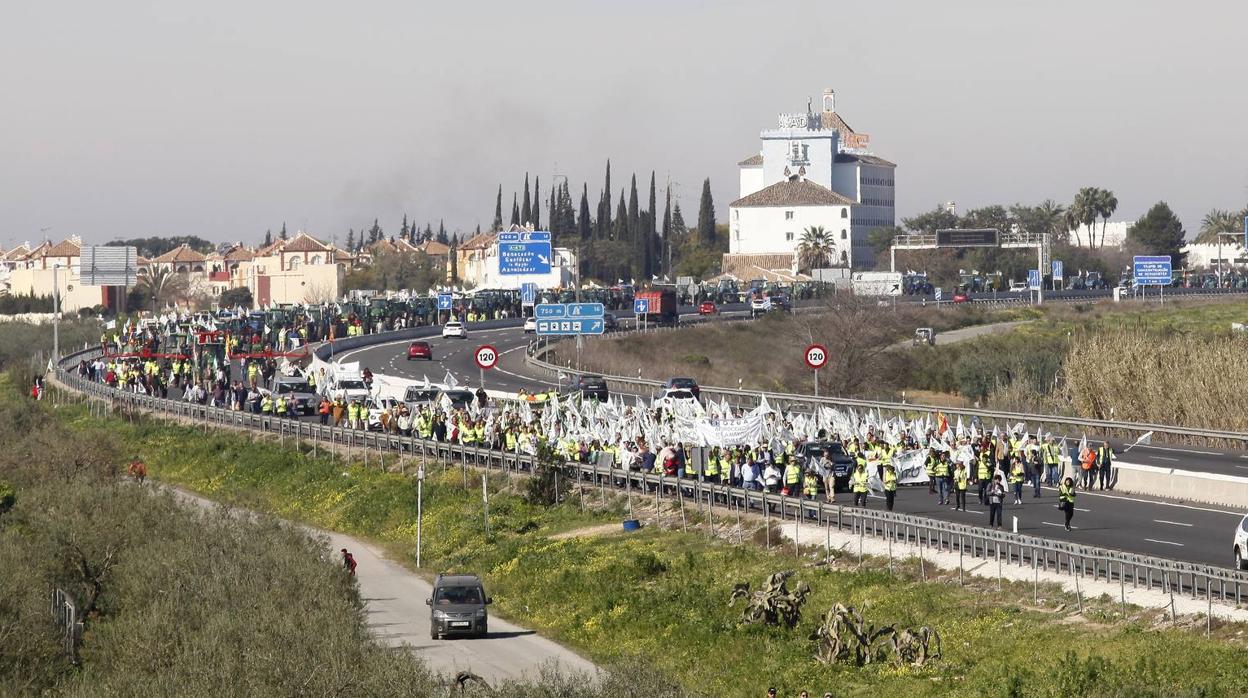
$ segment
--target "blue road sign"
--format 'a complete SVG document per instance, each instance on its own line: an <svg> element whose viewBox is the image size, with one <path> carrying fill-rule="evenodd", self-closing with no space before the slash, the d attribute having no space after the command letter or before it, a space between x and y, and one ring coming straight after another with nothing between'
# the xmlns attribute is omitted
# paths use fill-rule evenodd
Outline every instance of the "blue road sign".
<svg viewBox="0 0 1248 698"><path fill-rule="evenodd" d="M1064 280L1064 263L1060 260L1054 260L1052 263L1052 277L1054 281Z"/></svg>
<svg viewBox="0 0 1248 698"><path fill-rule="evenodd" d="M1030 269L1028 272L1028 285L1031 290L1040 290L1042 284L1040 270L1036 269Z"/></svg>
<svg viewBox="0 0 1248 698"><path fill-rule="evenodd" d="M647 314L649 311L649 299L635 299L633 308L634 314L638 315Z"/></svg>
<svg viewBox="0 0 1248 698"><path fill-rule="evenodd" d="M440 294L438 297L438 310L452 310L452 296L449 294Z"/></svg>
<svg viewBox="0 0 1248 698"><path fill-rule="evenodd" d="M537 297L537 283L527 282L521 285L521 295L522 305L534 305Z"/></svg>
<svg viewBox="0 0 1248 698"><path fill-rule="evenodd" d="M1172 261L1170 256L1134 256L1133 261L1133 274L1136 285L1169 285L1172 280Z"/></svg>
<svg viewBox="0 0 1248 698"><path fill-rule="evenodd" d="M603 334L605 330L605 323L602 317L591 318L587 317L579 319L541 319L537 320L536 334L541 335L594 335Z"/></svg>
<svg viewBox="0 0 1248 698"><path fill-rule="evenodd" d="M603 317L605 310L605 306L601 303L573 303L567 305L567 317Z"/></svg>
<svg viewBox="0 0 1248 698"><path fill-rule="evenodd" d="M538 275L551 273L552 258L551 233L544 231L534 231L532 232L503 232L499 234L499 275Z"/></svg>
<svg viewBox="0 0 1248 698"><path fill-rule="evenodd" d="M564 304L540 304L535 306L534 316L539 319L562 318L567 316L567 306Z"/></svg>

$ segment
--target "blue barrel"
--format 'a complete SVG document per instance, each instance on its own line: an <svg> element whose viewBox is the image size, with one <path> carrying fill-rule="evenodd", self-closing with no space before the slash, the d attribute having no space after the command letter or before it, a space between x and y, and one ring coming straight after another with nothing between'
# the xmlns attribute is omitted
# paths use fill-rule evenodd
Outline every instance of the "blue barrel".
<svg viewBox="0 0 1248 698"><path fill-rule="evenodd" d="M623 520L623 531L635 531L640 529L641 525L639 520L633 519Z"/></svg>

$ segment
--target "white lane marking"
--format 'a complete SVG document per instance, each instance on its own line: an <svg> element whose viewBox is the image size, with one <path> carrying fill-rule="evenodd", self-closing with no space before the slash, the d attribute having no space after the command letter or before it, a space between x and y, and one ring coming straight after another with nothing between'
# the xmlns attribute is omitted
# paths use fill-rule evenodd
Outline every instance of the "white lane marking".
<svg viewBox="0 0 1248 698"><path fill-rule="evenodd" d="M1165 520L1154 519L1154 522L1178 526L1187 527L1193 527L1195 524L1188 523Z"/></svg>
<svg viewBox="0 0 1248 698"><path fill-rule="evenodd" d="M1174 458L1163 456L1158 456L1155 455L1146 457L1153 459L1175 462L1179 462L1181 460L1178 458Z"/></svg>
<svg viewBox="0 0 1248 698"><path fill-rule="evenodd" d="M1042 521L1041 524L1048 525L1061 528L1065 528L1065 524L1046 522ZM1079 527L1071 525L1071 530L1078 530Z"/></svg>
<svg viewBox="0 0 1248 698"><path fill-rule="evenodd" d="M1224 455L1223 453L1179 448L1148 445L1136 445L1131 448L1140 448L1187 453L1203 455Z"/></svg>
<svg viewBox="0 0 1248 698"><path fill-rule="evenodd" d="M1121 500L1147 504L1152 504L1220 514L1225 514L1240 517L1244 516L1241 512L1170 502L1117 495L1112 495L1096 492L1080 491L1078 496L1101 497L1108 499ZM1046 487L1043 489L1052 489Z"/></svg>
<svg viewBox="0 0 1248 698"><path fill-rule="evenodd" d="M1150 542L1180 547L1185 547L1185 544L1181 543L1174 542L1154 539L1149 538L1145 538L1144 540Z"/></svg>

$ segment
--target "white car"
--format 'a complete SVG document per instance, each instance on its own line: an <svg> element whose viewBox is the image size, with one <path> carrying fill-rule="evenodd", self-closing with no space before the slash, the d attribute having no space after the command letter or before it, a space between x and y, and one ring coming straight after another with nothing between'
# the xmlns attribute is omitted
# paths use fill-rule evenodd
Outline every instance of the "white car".
<svg viewBox="0 0 1248 698"><path fill-rule="evenodd" d="M1009 292L1013 293L1018 292L1025 292L1029 290L1029 287L1027 283L1019 281L1012 281L1009 288Z"/></svg>
<svg viewBox="0 0 1248 698"><path fill-rule="evenodd" d="M460 321L453 320L448 322L443 326L442 333L442 338L457 337L466 340L468 336L466 328Z"/></svg>
<svg viewBox="0 0 1248 698"><path fill-rule="evenodd" d="M536 319L533 317L529 317L525 319L523 326L523 333L535 333L537 326Z"/></svg>
<svg viewBox="0 0 1248 698"><path fill-rule="evenodd" d="M1239 523L1236 529L1234 537L1234 558L1236 569L1248 569L1248 514Z"/></svg>

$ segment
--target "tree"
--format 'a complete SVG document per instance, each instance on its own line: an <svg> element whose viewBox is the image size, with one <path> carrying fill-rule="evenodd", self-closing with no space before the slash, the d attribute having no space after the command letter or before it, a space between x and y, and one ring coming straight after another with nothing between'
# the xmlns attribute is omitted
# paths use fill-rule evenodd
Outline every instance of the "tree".
<svg viewBox="0 0 1248 698"><path fill-rule="evenodd" d="M432 230L431 223L427 222L424 232L423 239L427 242L434 239L434 235ZM445 245L445 241L438 241L441 242Z"/></svg>
<svg viewBox="0 0 1248 698"><path fill-rule="evenodd" d="M535 175L532 202L532 225L535 230L541 229L540 216L541 203L540 192L540 177Z"/></svg>
<svg viewBox="0 0 1248 698"><path fill-rule="evenodd" d="M697 238L699 243L714 250L717 246L715 231L715 213L709 178L705 178L703 185L697 224Z"/></svg>
<svg viewBox="0 0 1248 698"><path fill-rule="evenodd" d="M162 267L150 270L148 274L139 279L138 287L146 301L151 301L151 309L155 313L166 307L186 298L190 289L189 279L186 274L177 273Z"/></svg>
<svg viewBox="0 0 1248 698"><path fill-rule="evenodd" d="M444 220L440 219L439 223L439 227L437 235L437 239L444 244L446 244L447 238L447 233L444 224Z"/></svg>
<svg viewBox="0 0 1248 698"><path fill-rule="evenodd" d="M938 206L930 211L913 217L901 219L903 226L906 230L917 233L925 233L934 234L936 230L956 228L960 220L956 215L942 206Z"/></svg>
<svg viewBox="0 0 1248 698"><path fill-rule="evenodd" d="M521 224L528 224L532 219L532 211L530 199L530 189L528 172L526 174L524 184L524 197L519 219Z"/></svg>
<svg viewBox="0 0 1248 698"><path fill-rule="evenodd" d="M374 222L368 232L368 243L371 245L381 240L384 234L382 229L379 225L378 219L374 218Z"/></svg>
<svg viewBox="0 0 1248 698"><path fill-rule="evenodd" d="M1102 220L1102 226L1100 246L1103 249L1108 220L1116 210L1118 204L1118 200L1112 191L1102 189L1098 189L1094 201L1097 214Z"/></svg>
<svg viewBox="0 0 1248 698"><path fill-rule="evenodd" d="M1089 233L1089 247L1096 247L1094 224L1101 213L1098 204L1099 197L1098 189L1094 187L1084 187L1078 191L1071 206L1079 225L1088 227Z"/></svg>
<svg viewBox="0 0 1248 698"><path fill-rule="evenodd" d="M1170 255L1174 267L1182 267L1184 254L1180 251L1184 244L1185 232L1181 222L1164 201L1156 204L1133 225L1128 234L1128 239L1150 253L1158 255Z"/></svg>
<svg viewBox="0 0 1248 698"><path fill-rule="evenodd" d="M355 247L355 234L353 228L349 228L349 231L346 244L346 250L349 252L353 252Z"/></svg>
<svg viewBox="0 0 1248 698"><path fill-rule="evenodd" d="M665 207L662 224L661 235L661 246L659 251L660 259L660 267L669 275L671 271L670 264L665 266L665 257L669 257L671 250L672 224L672 211L671 192L670 186L665 189Z"/></svg>
<svg viewBox="0 0 1248 698"><path fill-rule="evenodd" d="M683 218L683 214L678 201L674 207L672 220L671 232L675 240L679 240L688 234L688 228Z"/></svg>
<svg viewBox="0 0 1248 698"><path fill-rule="evenodd" d="M451 241L449 255L450 277L452 284L457 284L459 280L458 273L458 239Z"/></svg>
<svg viewBox="0 0 1248 698"><path fill-rule="evenodd" d="M405 213L403 217L400 234L400 237L404 239L408 239L410 235L407 214Z"/></svg>
<svg viewBox="0 0 1248 698"><path fill-rule="evenodd" d="M904 233L903 229L893 226L886 226L872 229L868 232L867 237L868 242L872 247L878 257L889 250L895 237Z"/></svg>
<svg viewBox="0 0 1248 698"><path fill-rule="evenodd" d="M288 239L287 231L285 222L283 222L280 232L279 236L282 241Z"/></svg>
<svg viewBox="0 0 1248 698"><path fill-rule="evenodd" d="M649 191L648 207L645 215L644 236L645 274L647 279L658 274L659 268L655 263L656 241L656 220L657 216L656 205L656 180L655 173L652 169Z"/></svg>
<svg viewBox="0 0 1248 698"><path fill-rule="evenodd" d="M518 225L521 221L517 195L513 191L513 204L510 222L511 225Z"/></svg>
<svg viewBox="0 0 1248 698"><path fill-rule="evenodd" d="M272 244L272 240L271 229L265 231L266 232L263 245L266 247L270 246Z"/></svg>
<svg viewBox="0 0 1248 698"><path fill-rule="evenodd" d="M236 287L225 290L220 294L218 302L220 307L225 308L241 307L247 309L252 307L254 300L251 290L247 287Z"/></svg>
<svg viewBox="0 0 1248 698"><path fill-rule="evenodd" d="M798 249L798 272L809 271L826 263L832 258L835 251L835 241L833 235L822 226L808 226L802 233Z"/></svg>
<svg viewBox="0 0 1248 698"><path fill-rule="evenodd" d="M593 230L593 223L590 217L587 195L587 184L584 184L579 210L579 214L577 224L579 237L582 243L586 242L591 238Z"/></svg>
<svg viewBox="0 0 1248 698"><path fill-rule="evenodd" d="M1214 209L1203 217L1201 224L1201 232L1193 242L1201 244L1217 244L1219 240L1219 235L1223 233L1244 234L1244 220L1248 215L1248 209L1236 212Z"/></svg>
<svg viewBox="0 0 1248 698"><path fill-rule="evenodd" d="M496 204L493 223L492 230L497 231L502 230L503 221L502 214L502 187L500 183L498 190L496 200Z"/></svg>

